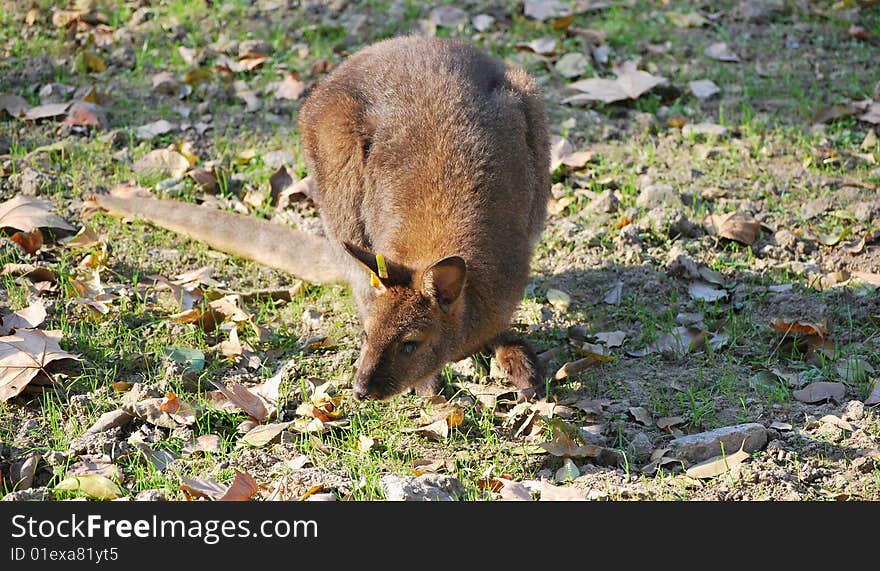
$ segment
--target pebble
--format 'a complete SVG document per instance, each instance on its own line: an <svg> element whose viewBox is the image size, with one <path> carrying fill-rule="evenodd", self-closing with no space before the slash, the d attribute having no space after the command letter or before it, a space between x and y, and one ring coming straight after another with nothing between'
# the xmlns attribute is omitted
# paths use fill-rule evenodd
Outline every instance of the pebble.
<svg viewBox="0 0 880 571"><path fill-rule="evenodd" d="M673 454L690 462L699 462L722 454L722 443L726 454L732 454L740 449L741 444L745 441L744 450L749 453L762 449L767 443L767 433L765 427L758 423L745 423L681 437L670 441L669 445L673 450Z"/></svg>
<svg viewBox="0 0 880 571"><path fill-rule="evenodd" d="M391 474L383 476L380 480L380 487L387 501L457 501L464 495L464 488L461 482L456 478L445 475L429 473L416 477Z"/></svg>

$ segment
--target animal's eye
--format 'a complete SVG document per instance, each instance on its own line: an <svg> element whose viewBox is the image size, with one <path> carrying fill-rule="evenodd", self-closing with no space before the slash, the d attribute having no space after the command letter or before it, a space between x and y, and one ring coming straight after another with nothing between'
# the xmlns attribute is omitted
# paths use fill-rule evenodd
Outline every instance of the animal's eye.
<svg viewBox="0 0 880 571"><path fill-rule="evenodd" d="M408 341L403 343L401 349L403 353L407 355L411 355L415 351L419 344L419 342L415 341Z"/></svg>

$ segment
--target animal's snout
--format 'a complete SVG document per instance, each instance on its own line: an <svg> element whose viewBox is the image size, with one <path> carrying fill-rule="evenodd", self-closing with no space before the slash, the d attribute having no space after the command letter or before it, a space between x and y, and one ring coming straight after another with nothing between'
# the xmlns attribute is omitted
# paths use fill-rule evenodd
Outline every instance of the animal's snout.
<svg viewBox="0 0 880 571"><path fill-rule="evenodd" d="M353 385L353 391L354 395L357 400L375 400L378 396L375 392L371 382L371 371L364 371L358 367L355 374L355 379Z"/></svg>

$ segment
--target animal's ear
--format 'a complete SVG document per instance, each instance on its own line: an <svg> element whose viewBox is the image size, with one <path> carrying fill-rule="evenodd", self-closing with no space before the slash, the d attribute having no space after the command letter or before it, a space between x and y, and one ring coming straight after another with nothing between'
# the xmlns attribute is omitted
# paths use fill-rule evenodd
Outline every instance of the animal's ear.
<svg viewBox="0 0 880 571"><path fill-rule="evenodd" d="M394 286L406 285L410 283L411 273L406 268L357 245L343 241L343 245L346 251L366 269L378 278L381 285L387 288ZM380 268L380 260L385 263Z"/></svg>
<svg viewBox="0 0 880 571"><path fill-rule="evenodd" d="M466 281L466 263L460 256L449 256L436 262L425 271L422 278L422 288L424 292L432 297L443 307L450 305L460 296Z"/></svg>

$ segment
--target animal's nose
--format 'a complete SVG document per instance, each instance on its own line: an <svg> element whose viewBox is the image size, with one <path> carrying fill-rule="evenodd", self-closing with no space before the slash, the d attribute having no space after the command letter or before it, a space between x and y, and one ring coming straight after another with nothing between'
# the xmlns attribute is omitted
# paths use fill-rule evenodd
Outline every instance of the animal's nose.
<svg viewBox="0 0 880 571"><path fill-rule="evenodd" d="M369 397L369 392L366 386L358 385L356 384L353 389L354 396L358 400L365 400Z"/></svg>

